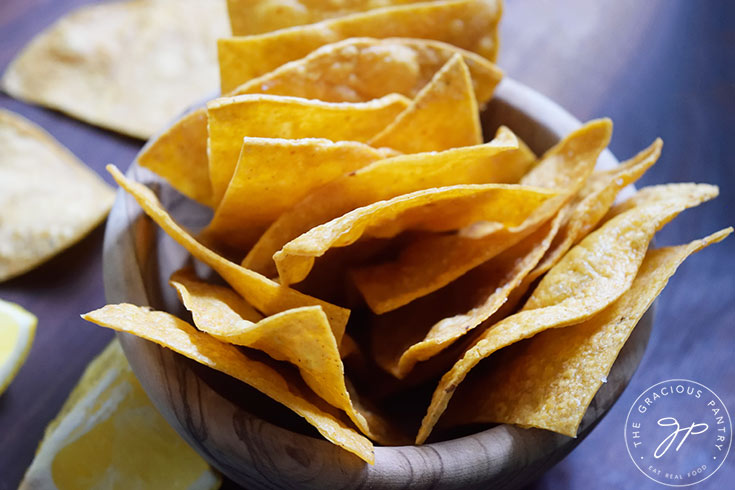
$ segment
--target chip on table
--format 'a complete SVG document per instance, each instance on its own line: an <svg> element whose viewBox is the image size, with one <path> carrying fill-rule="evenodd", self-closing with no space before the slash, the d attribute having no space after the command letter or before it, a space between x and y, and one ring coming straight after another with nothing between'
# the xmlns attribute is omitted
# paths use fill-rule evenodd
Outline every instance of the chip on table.
<svg viewBox="0 0 735 490"><path fill-rule="evenodd" d="M0 110L0 227L0 281L9 279L32 269L79 241L105 219L114 199L114 190L44 130L22 117L9 111Z"/></svg>
<svg viewBox="0 0 735 490"><path fill-rule="evenodd" d="M88 123L142 139L149 138L189 107L216 91L218 85L216 39L229 34L225 0L130 0L108 2L81 7L64 16L34 38L10 64L3 75L1 84L4 91L16 98L58 110Z"/></svg>

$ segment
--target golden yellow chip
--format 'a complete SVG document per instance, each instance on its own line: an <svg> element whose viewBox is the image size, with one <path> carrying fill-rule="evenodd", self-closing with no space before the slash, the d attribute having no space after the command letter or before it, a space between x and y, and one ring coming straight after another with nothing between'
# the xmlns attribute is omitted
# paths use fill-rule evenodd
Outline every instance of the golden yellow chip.
<svg viewBox="0 0 735 490"><path fill-rule="evenodd" d="M345 382L344 370L336 341L326 316L320 306L314 306L291 309L253 322L239 313L244 312L250 315L251 307L231 289L199 281L191 270L181 270L172 276L171 283L177 290L182 302L192 314L196 326L201 330L224 342L260 350L277 360L289 362L297 367L304 381L315 393L332 406L344 411L360 430L369 437L374 438L365 419L353 406Z"/></svg>
<svg viewBox="0 0 735 490"><path fill-rule="evenodd" d="M211 267L226 281L249 303L266 315L270 315L294 308L305 306L321 305L328 318L336 338L341 341L350 311L278 284L259 274L231 262L202 245L176 223L165 210L153 192L145 186L128 179L112 164L106 167L118 184L134 197L145 213L149 216L170 236L196 258Z"/></svg>
<svg viewBox="0 0 735 490"><path fill-rule="evenodd" d="M397 38L378 39L368 38L350 38L343 41L323 46L301 59L287 63L268 73L244 83L235 89L231 95L258 93L300 97L335 102L362 102L382 97L391 93L398 93L413 99L454 54L461 55L470 72L477 103L482 106L490 99L495 88L502 78L502 72L491 62L481 56L446 43L423 39Z"/></svg>
<svg viewBox="0 0 735 490"><path fill-rule="evenodd" d="M535 167L520 180L522 184L563 190L564 194L548 201L522 225L512 230L498 230L490 234L482 227L473 227L458 234L424 238L412 242L402 249L396 260L355 269L352 274L353 280L370 307L376 313L381 314L398 308L420 297L435 291L520 241L534 231L557 212L583 185L593 170L599 155L609 142L612 125L608 119L593 120L570 134L546 153ZM393 280L400 277L400 281Z"/></svg>
<svg viewBox="0 0 735 490"><path fill-rule="evenodd" d="M0 110L0 216L0 282L21 274L39 265L80 240L105 219L114 199L114 190L109 186L50 135L31 122L9 111Z"/></svg>
<svg viewBox="0 0 735 490"><path fill-rule="evenodd" d="M240 36L264 33L284 28L314 23L327 19L334 18L379 8L421 2L427 0L341 0L337 2L326 2L322 0L300 0L295 2L280 0L227 0L228 11L233 35Z"/></svg>
<svg viewBox="0 0 735 490"><path fill-rule="evenodd" d="M460 229L478 222L489 222L498 227L511 229L519 226L543 203L557 194L544 189L505 184L485 184L481 185L462 185L428 189L407 194L359 208L329 222L312 229L288 243L274 256L281 284L287 285L299 282L307 276L313 265L316 257L321 257L329 248L349 246L362 237L391 238L406 230L416 230L440 232Z"/></svg>
<svg viewBox="0 0 735 490"><path fill-rule="evenodd" d="M583 240L563 257L542 279L520 312L510 316L488 328L439 382L416 439L417 444L423 443L446 408L457 387L480 361L502 348L551 328L565 327L583 322L607 307L629 289L644 257L648 244L656 231L682 211L717 196L717 188L709 185L681 184L666 186L666 191L659 194L660 199L637 206L611 220Z"/></svg>
<svg viewBox="0 0 735 490"><path fill-rule="evenodd" d="M349 175L338 179L309 194L290 210L281 215L268 229L244 259L243 266L267 275L274 275L276 271L272 256L288 242L311 229L357 208L371 203L424 189L462 184L505 183L516 183L532 164L518 150L518 140L508 129L502 129L496 138L488 144L449 150L445 152L403 155L375 162Z"/></svg>
<svg viewBox="0 0 735 490"><path fill-rule="evenodd" d="M260 35L228 38L218 40L218 47L222 93L229 92L245 82L270 71L288 62L302 57L322 46L352 37L373 37L377 38L400 37L432 39L448 43L479 54L492 61L497 56L497 28L502 9L500 0L442 0L386 9L382 9Z"/></svg>
<svg viewBox="0 0 735 490"><path fill-rule="evenodd" d="M212 206L212 188L209 176L207 149L207 114L206 109L198 109L186 115L144 147L136 160L138 164L149 169L164 178L174 188L186 196L206 206Z"/></svg>
<svg viewBox="0 0 735 490"><path fill-rule="evenodd" d="M567 194L560 194L544 202L520 224L510 228L493 226L470 226L468 235L462 230L456 233L416 238L403 247L395 260L356 268L351 271L352 280L373 312L380 315L389 312L440 289L464 274L508 249L527 237L555 215L567 199Z"/></svg>
<svg viewBox="0 0 735 490"><path fill-rule="evenodd" d="M658 160L663 143L658 139L646 149L611 170L593 173L574 200L569 205L569 210L563 225L543 259L538 265L524 280L523 285L519 287L519 291L526 291L530 284L559 261L568 250L595 227L608 211L620 190L636 181L640 176Z"/></svg>
<svg viewBox="0 0 735 490"><path fill-rule="evenodd" d="M262 362L250 358L235 346L220 341L206 333L200 332L187 323L170 314L128 304L106 306L81 316L86 320L101 326L129 333L157 343L204 365L227 374L251 386L294 411L317 429L325 438L351 452L370 464L374 463L373 445L368 439L343 423L333 409L308 388L298 376L292 376Z"/></svg>
<svg viewBox="0 0 735 490"><path fill-rule="evenodd" d="M371 332L372 342L372 353L377 363L387 371L399 378L405 377L417 363L430 359L489 318L503 305L508 296L519 284L526 274L536 266L550 245L559 228L564 215L560 213L519 243L437 291L418 299L399 309L374 318Z"/></svg>
<svg viewBox="0 0 735 490"><path fill-rule="evenodd" d="M578 129L570 133L542 156L540 162L535 166L521 179L521 183L526 185L564 189L570 192L575 193L581 189L593 171L598 158L603 149L608 145L612 131L612 122L608 117L590 121Z"/></svg>
<svg viewBox="0 0 735 490"><path fill-rule="evenodd" d="M381 152L363 143L348 141L333 142L325 139L308 138L302 139L260 138L244 137L238 162L223 198L216 210L213 219L204 232L207 237L227 246L234 247L244 252L250 248L267 227L284 212L291 208L311 191L342 175L360 168L383 157Z"/></svg>
<svg viewBox="0 0 735 490"><path fill-rule="evenodd" d="M416 97L408 108L396 117L395 121L368 142L371 146L392 148L405 153L413 153L448 150L452 148L482 144L483 140L477 101L474 94L470 73L461 56L456 53Z"/></svg>
<svg viewBox="0 0 735 490"><path fill-rule="evenodd" d="M648 251L632 285L620 298L605 309L585 322L565 328L547 330L522 343L517 344L499 352L491 370L480 364L469 381L462 384L448 409L444 420L451 424L482 422L510 423L528 427L537 427L576 437L579 425L593 397L607 377L614 362L633 329L680 264L691 254L723 239L733 231L729 228L685 245Z"/></svg>
<svg viewBox="0 0 735 490"><path fill-rule="evenodd" d="M366 102L395 92L413 98L453 54L461 54L471 73L477 101L482 105L489 99L503 74L496 66L481 56L445 43L420 39L382 39L359 38L349 39L320 48L302 59L294 61L239 87L229 95L254 94L258 93L316 99L332 102ZM137 160L139 164L152 170L168 180L172 187L198 202L210 206L212 193L206 148L207 132L207 116L205 107L194 111L177 122L143 149Z"/></svg>
<svg viewBox="0 0 735 490"><path fill-rule="evenodd" d="M627 161L610 170L593 173L573 201L568 204L563 211L567 217L558 235L542 260L523 280L521 284L512 292L498 314L501 318L515 308L533 282L552 267L570 248L586 235L599 223L622 188L636 181L660 156L662 143L659 138L646 149Z"/></svg>
<svg viewBox="0 0 735 490"><path fill-rule="evenodd" d="M399 94L392 94L379 99L363 103L329 103L315 100L265 95L246 95L220 98L208 103L208 138L209 170L213 193L213 203L219 203L225 192L234 172L243 143L243 137L285 138L289 139L322 137L334 141L352 141L365 142L384 128L409 105L409 100Z"/></svg>
<svg viewBox="0 0 735 490"><path fill-rule="evenodd" d="M676 195L686 189L691 188L697 191L698 187L692 187L694 184L685 184L676 183L672 184L668 184L645 187L640 190L634 195L624 201L613 206L605 216L602 221L604 223L631 209L658 204L670 200L672 194ZM716 195L716 187L714 187Z"/></svg>
<svg viewBox="0 0 735 490"><path fill-rule="evenodd" d="M56 109L90 123L143 139L149 138L189 107L216 91L218 76L217 68L216 39L229 34L225 0L139 0L135 1L115 1L82 7L65 16L32 40L6 70L2 80L2 89L14 97Z"/></svg>

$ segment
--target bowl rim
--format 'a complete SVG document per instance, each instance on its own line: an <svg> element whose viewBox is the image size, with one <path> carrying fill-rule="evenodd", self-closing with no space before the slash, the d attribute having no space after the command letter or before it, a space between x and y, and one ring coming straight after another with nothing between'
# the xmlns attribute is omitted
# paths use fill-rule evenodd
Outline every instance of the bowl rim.
<svg viewBox="0 0 735 490"><path fill-rule="evenodd" d="M408 483L415 487L460 488L483 487L493 478L514 487L531 481L573 449L601 419L623 392L640 362L652 328L653 306L634 330L612 368L609 379L618 379L618 387L612 382L603 384L588 409L576 439L539 429L525 429L505 424L459 438L416 446L375 447L376 464L372 466L360 463L357 458L327 441L296 433L257 418L218 394L185 363L180 362L184 357L149 341L123 333L117 334L133 370L156 407L180 435L212 464L230 478L249 487L272 488L292 480L274 481L271 476L294 471L293 464L317 451L324 460L316 467L300 468L302 478L294 488L344 487L348 485L387 488L405 488ZM139 240L140 226L154 226L156 234L162 232L146 218L131 196L119 188L105 231L103 263L106 299L110 303L127 302L147 306L151 301L141 269L153 251ZM493 98L535 120L539 127L558 139L581 126L581 122L547 97L520 83L506 77L497 88ZM209 420L234 420L220 427L207 427L204 436L192 419L191 407L180 411L164 388L170 380L172 369L183 381L188 393L180 400L191 400L189 389L195 392L199 404L194 411L203 426ZM229 448L233 442L225 427L238 433L238 423L243 446L264 441L280 440L276 453L285 459L269 458L264 470L264 446L244 447L236 465L224 460L223 448ZM161 178L142 168L134 161L126 174L134 179L150 183L163 183ZM599 158L598 168L609 169L619 163L607 148ZM635 190L630 186L621 192L620 197L630 196ZM257 429L258 441L243 440L242 434L252 437ZM141 152L151 145L158 135L146 143ZM542 466L533 467L533 461L542 461ZM291 454L296 445L300 455ZM130 267L131 261L139 267Z"/></svg>

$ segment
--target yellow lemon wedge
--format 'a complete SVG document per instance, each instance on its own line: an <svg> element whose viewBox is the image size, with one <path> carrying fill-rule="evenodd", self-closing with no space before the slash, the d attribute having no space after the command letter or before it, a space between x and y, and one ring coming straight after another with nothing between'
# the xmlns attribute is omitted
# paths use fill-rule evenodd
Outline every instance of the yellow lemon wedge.
<svg viewBox="0 0 735 490"><path fill-rule="evenodd" d="M132 489L161 489L166 488L206 490L219 488L221 481L219 476L168 424L154 407L131 370L118 341L114 340L88 367L57 416L48 426L36 454L21 483L20 489Z"/></svg>
<svg viewBox="0 0 735 490"><path fill-rule="evenodd" d="M35 335L37 319L34 315L16 304L0 300L0 393L1 395L13 379L27 357Z"/></svg>

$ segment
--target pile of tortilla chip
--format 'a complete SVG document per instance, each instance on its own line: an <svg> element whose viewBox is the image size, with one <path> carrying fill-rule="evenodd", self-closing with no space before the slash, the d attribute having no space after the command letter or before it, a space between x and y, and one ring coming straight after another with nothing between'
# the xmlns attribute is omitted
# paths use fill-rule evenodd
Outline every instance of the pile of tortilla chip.
<svg viewBox="0 0 735 490"><path fill-rule="evenodd" d="M152 190L108 167L115 179L161 228L224 281L210 283L188 266L169 278L194 324L165 312L127 304L109 305L85 315L88 321L149 339L250 385L298 413L327 439L373 464L373 444L422 444L437 426L436 440L467 424L511 423L575 436L583 415L633 328L679 265L689 255L729 235L731 228L678 247L648 249L654 234L680 212L717 196L716 186L686 183L649 187L618 204L615 197L656 162L663 146L659 140L612 170L596 171L596 161L610 141L612 126L607 118L588 122L537 157L507 126L485 135L479 118L502 74L493 63L501 5L498 1L383 2L386 6L363 12L324 12L294 17L294 25L324 18L321 22L273 31L253 23L252 12L269 12L280 4L252 0L245 11L231 11L234 34L248 34L218 42L224 95L179 120L143 151L137 162L161 175L178 191L214 210L212 221L196 238L171 218ZM488 372L486 358L502 358Z"/></svg>

